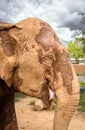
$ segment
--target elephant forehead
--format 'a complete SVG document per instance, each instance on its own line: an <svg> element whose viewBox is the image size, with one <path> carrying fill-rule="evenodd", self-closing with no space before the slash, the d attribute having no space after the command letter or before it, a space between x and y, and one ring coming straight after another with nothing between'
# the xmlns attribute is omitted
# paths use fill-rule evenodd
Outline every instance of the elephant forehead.
<svg viewBox="0 0 85 130"><path fill-rule="evenodd" d="M43 47L45 51L49 50L50 46L51 48L54 43L55 41L54 33L50 26L46 23L44 22L40 22L40 25L41 27L38 34L35 36L35 41Z"/></svg>
<svg viewBox="0 0 85 130"><path fill-rule="evenodd" d="M37 52L31 53L28 52L19 57L19 64L18 71L17 75L15 71L15 75L13 81L14 86L21 91L29 95L33 96L34 93L39 93L42 83L44 79L44 73L43 68L40 63L37 55ZM17 78L18 75L19 82L17 82L16 78Z"/></svg>

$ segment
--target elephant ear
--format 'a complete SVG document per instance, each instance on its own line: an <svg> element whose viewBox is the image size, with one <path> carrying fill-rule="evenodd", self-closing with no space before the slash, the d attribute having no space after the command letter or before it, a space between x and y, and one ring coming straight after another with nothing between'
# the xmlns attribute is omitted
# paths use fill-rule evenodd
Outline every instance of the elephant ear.
<svg viewBox="0 0 85 130"><path fill-rule="evenodd" d="M17 24L12 24L8 23L0 22L0 30L9 29L14 27L19 29L23 28L19 23Z"/></svg>
<svg viewBox="0 0 85 130"><path fill-rule="evenodd" d="M0 22L0 30L7 29L8 29L14 26L15 25L11 24Z"/></svg>
<svg viewBox="0 0 85 130"><path fill-rule="evenodd" d="M7 57L4 53L0 51L0 79L4 80L5 82L8 86L9 88L12 84L12 81L13 71L15 67L15 56L9 57Z"/></svg>
<svg viewBox="0 0 85 130"><path fill-rule="evenodd" d="M12 39L10 38L9 31L10 28L14 26L10 24L1 23L0 21L0 79L4 80L9 87L12 85L12 77L14 68L16 63L15 64L16 59L15 61L16 58L15 53L15 49Z"/></svg>

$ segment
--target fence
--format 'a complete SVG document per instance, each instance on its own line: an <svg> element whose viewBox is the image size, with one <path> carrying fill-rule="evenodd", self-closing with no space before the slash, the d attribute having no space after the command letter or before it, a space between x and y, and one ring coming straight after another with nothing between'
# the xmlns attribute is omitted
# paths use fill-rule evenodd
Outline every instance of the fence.
<svg viewBox="0 0 85 130"><path fill-rule="evenodd" d="M74 64L74 67L76 72L78 76L79 82L85 82L85 64L80 65L78 64Z"/></svg>
<svg viewBox="0 0 85 130"><path fill-rule="evenodd" d="M85 64L85 58L79 58L79 61L77 62ZM76 64L76 62L74 58L71 58L71 62L74 64Z"/></svg>

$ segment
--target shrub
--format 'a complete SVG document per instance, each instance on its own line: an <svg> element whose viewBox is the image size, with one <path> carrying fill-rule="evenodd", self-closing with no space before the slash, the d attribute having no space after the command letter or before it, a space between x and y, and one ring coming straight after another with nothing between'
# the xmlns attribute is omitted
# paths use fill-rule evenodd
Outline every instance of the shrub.
<svg viewBox="0 0 85 130"><path fill-rule="evenodd" d="M81 84L80 85L81 87L85 87L85 82L83 81L79 83Z"/></svg>
<svg viewBox="0 0 85 130"><path fill-rule="evenodd" d="M85 92L82 94L80 94L80 99L78 111L80 111L85 112Z"/></svg>

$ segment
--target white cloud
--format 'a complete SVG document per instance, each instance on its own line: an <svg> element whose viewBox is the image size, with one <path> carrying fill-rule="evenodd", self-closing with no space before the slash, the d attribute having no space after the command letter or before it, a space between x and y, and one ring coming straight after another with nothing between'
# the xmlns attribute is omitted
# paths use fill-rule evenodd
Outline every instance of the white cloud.
<svg viewBox="0 0 85 130"><path fill-rule="evenodd" d="M81 25L81 18L82 18L79 14L78 16L78 12L85 12L85 0L60 0L62 1L56 0L13 0L0 0L0 21L14 23L19 22L19 21L28 17L37 17L41 18L46 21L58 32L59 36L63 38L64 39L70 39L71 35L74 32L71 30L79 30L84 29L85 31L85 25Z"/></svg>
<svg viewBox="0 0 85 130"><path fill-rule="evenodd" d="M68 28L63 28L65 27L61 28L57 28L58 35L60 38L61 39L66 40L64 41L69 41L73 39L72 37L74 32L75 31L72 31Z"/></svg>

